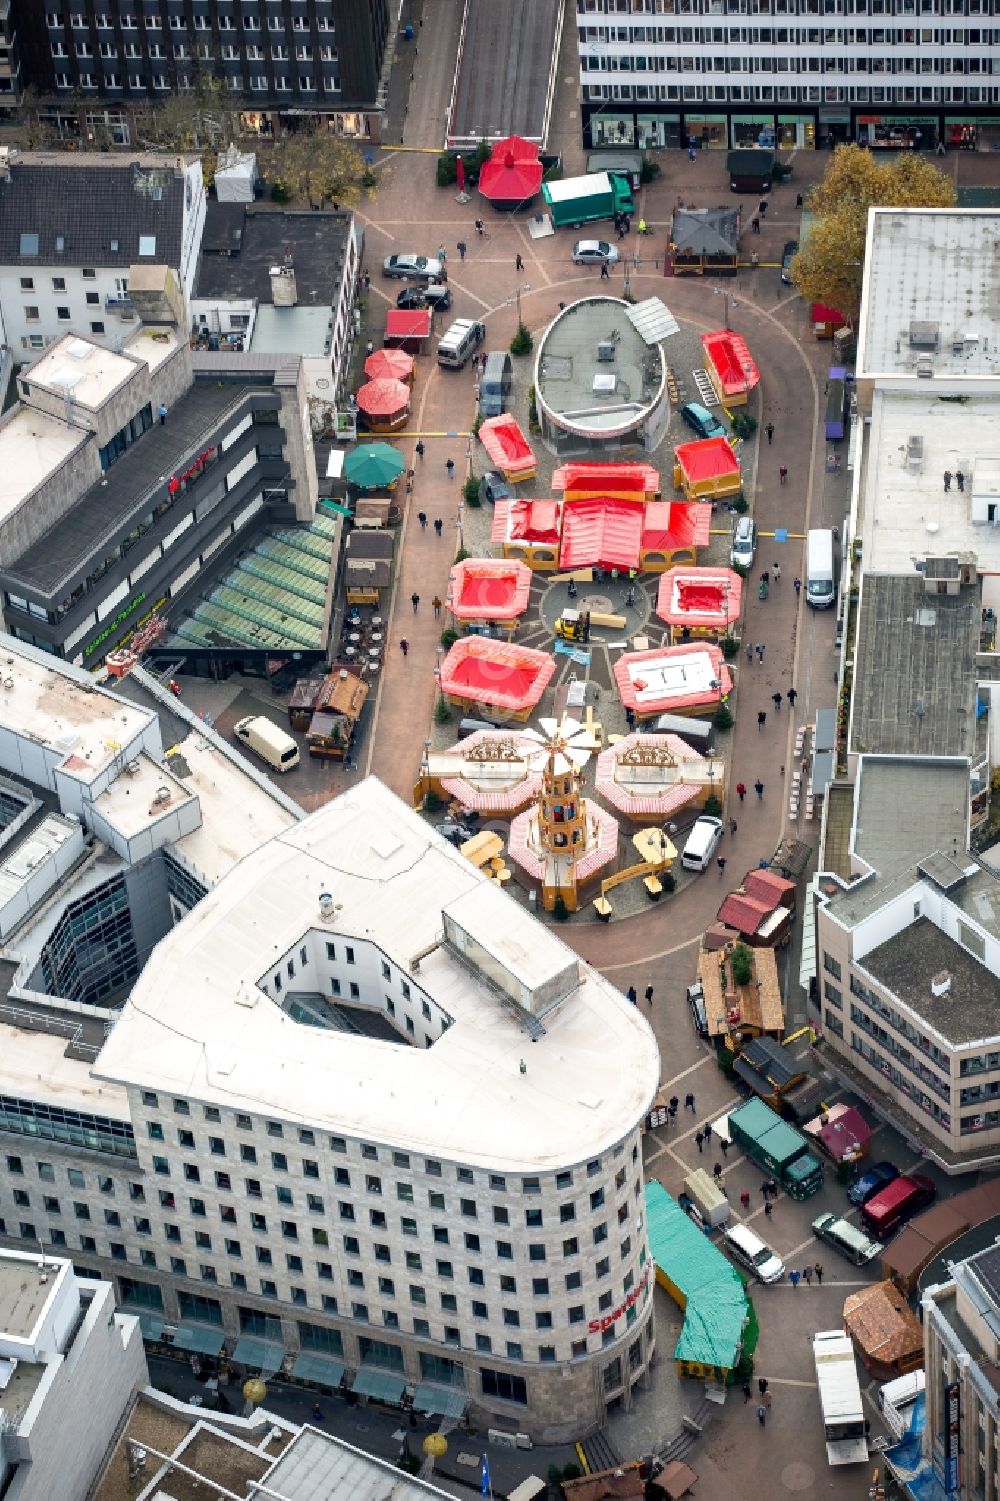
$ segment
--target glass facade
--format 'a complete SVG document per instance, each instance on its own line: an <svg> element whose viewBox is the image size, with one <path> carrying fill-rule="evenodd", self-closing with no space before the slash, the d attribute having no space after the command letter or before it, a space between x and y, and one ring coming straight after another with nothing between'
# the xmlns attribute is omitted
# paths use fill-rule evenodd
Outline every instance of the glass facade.
<svg viewBox="0 0 1000 1501"><path fill-rule="evenodd" d="M192 910L206 894L206 888L175 859L168 850L164 850L163 855L168 891L178 904L188 911Z"/></svg>
<svg viewBox="0 0 1000 1501"><path fill-rule="evenodd" d="M137 1156L133 1131L129 1123L71 1110L0 1095L0 1130L27 1137L58 1142L71 1146L132 1158Z"/></svg>
<svg viewBox="0 0 1000 1501"><path fill-rule="evenodd" d="M139 966L124 877L119 876L69 905L42 950L41 960L42 973L47 993L97 1006L138 977Z"/></svg>

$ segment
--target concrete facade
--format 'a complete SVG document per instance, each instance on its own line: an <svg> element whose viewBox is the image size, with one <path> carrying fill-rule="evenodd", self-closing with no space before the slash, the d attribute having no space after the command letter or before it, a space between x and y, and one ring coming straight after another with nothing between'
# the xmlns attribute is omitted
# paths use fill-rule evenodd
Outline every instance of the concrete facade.
<svg viewBox="0 0 1000 1501"><path fill-rule="evenodd" d="M959 1486L951 1492L962 1501L995 1501L1000 1493L1000 1415L1000 1349L997 1332L1000 1303L998 1280L998 1250L992 1247L954 1266L951 1281L926 1289L921 1302L924 1337L927 1412L922 1455L941 1483L945 1483L946 1469L947 1388L954 1383L958 1388L958 1430L954 1439L960 1453Z"/></svg>

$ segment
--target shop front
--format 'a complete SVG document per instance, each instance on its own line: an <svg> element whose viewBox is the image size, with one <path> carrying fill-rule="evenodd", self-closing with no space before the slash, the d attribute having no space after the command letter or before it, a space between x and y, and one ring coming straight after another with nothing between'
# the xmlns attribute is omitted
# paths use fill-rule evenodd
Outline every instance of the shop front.
<svg viewBox="0 0 1000 1501"><path fill-rule="evenodd" d="M593 111L585 125L585 142L592 149L631 147L646 150L678 148L685 144L679 113L663 114L638 111L623 113L617 103L613 109L599 108Z"/></svg>
<svg viewBox="0 0 1000 1501"><path fill-rule="evenodd" d="M819 145L827 149L832 149L837 145L853 140L850 113L848 109L821 107L819 111L818 136Z"/></svg>
<svg viewBox="0 0 1000 1501"><path fill-rule="evenodd" d="M990 151L1000 149L1000 117L945 117L944 140L947 149L967 151Z"/></svg>
<svg viewBox="0 0 1000 1501"><path fill-rule="evenodd" d="M911 117L871 115L858 115L857 120L857 143L876 151L911 150L929 150L935 147L938 137L938 120L936 116L915 116Z"/></svg>
<svg viewBox="0 0 1000 1501"><path fill-rule="evenodd" d="M724 115L707 115L696 113L688 113L685 117L685 127L688 145L701 149L728 149L728 118Z"/></svg>
<svg viewBox="0 0 1000 1501"><path fill-rule="evenodd" d="M679 114L665 115L640 114L637 117L639 144L646 149L676 149L682 146L681 119Z"/></svg>
<svg viewBox="0 0 1000 1501"><path fill-rule="evenodd" d="M774 117L772 113L764 115L732 115L731 120L731 143L734 148L744 147L749 148L758 147L764 149L774 149L776 137Z"/></svg>
<svg viewBox="0 0 1000 1501"><path fill-rule="evenodd" d="M817 147L817 131L815 119L811 116L801 115L778 115L777 144L781 150L804 149L811 150Z"/></svg>
<svg viewBox="0 0 1000 1501"><path fill-rule="evenodd" d="M627 145L636 146L636 129L635 118L632 113L627 114L603 112L593 115L590 122L592 147L596 148Z"/></svg>

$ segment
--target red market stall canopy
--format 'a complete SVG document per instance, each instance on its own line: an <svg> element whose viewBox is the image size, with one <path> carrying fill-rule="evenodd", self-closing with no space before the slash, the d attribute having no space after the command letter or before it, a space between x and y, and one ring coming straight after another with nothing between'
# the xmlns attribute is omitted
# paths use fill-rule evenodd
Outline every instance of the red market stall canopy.
<svg viewBox="0 0 1000 1501"><path fill-rule="evenodd" d="M557 545L560 538L560 506L558 502L539 499L497 501L495 508L491 538L495 542L515 541L553 545Z"/></svg>
<svg viewBox="0 0 1000 1501"><path fill-rule="evenodd" d="M745 340L739 335L729 330L720 330L702 336L701 340L707 362L709 374L722 398L741 397L745 399L748 391L756 387L760 379L759 372L751 356Z"/></svg>
<svg viewBox="0 0 1000 1501"><path fill-rule="evenodd" d="M730 568L694 568L674 567L660 577L656 609L657 616L671 627L699 630L709 629L724 632L740 617L742 601L742 578Z"/></svg>
<svg viewBox="0 0 1000 1501"><path fill-rule="evenodd" d="M810 313L811 322L815 325L832 325L837 328L844 326L847 321L839 311L827 305L812 303Z"/></svg>
<svg viewBox="0 0 1000 1501"><path fill-rule="evenodd" d="M539 144L518 135L511 135L496 142L491 149L490 160L504 160L509 153L519 163L535 162L539 156Z"/></svg>
<svg viewBox="0 0 1000 1501"><path fill-rule="evenodd" d="M531 570L523 563L498 559L467 559L456 564L451 573L449 583L449 608L456 621L511 621L520 616L528 606L532 577Z"/></svg>
<svg viewBox="0 0 1000 1501"><path fill-rule="evenodd" d="M356 397L358 406L366 415L374 417L388 417L396 415L408 407L411 393L409 387L399 380L384 378L370 381L359 389Z"/></svg>
<svg viewBox="0 0 1000 1501"><path fill-rule="evenodd" d="M569 571L590 566L628 571L639 567L645 507L642 503L596 498L564 506L562 538L559 562L560 570Z"/></svg>
<svg viewBox="0 0 1000 1501"><path fill-rule="evenodd" d="M364 371L369 380L385 378L400 381L408 381L412 378L414 369L414 357L401 349L387 348L376 351L365 360Z"/></svg>
<svg viewBox="0 0 1000 1501"><path fill-rule="evenodd" d="M708 545L710 537L712 513L709 505L676 501L653 503L645 508L642 542L643 552L657 552L668 556L683 549L694 550Z"/></svg>
<svg viewBox="0 0 1000 1501"><path fill-rule="evenodd" d="M492 706L508 714L526 716L538 703L556 668L555 658L547 653L479 636L466 636L454 643L440 667L440 691L447 697Z"/></svg>
<svg viewBox="0 0 1000 1501"><path fill-rule="evenodd" d="M517 422L508 413L482 422L478 435L491 461L509 477L515 481L520 478L526 479L534 476L536 463L534 454Z"/></svg>
<svg viewBox="0 0 1000 1501"><path fill-rule="evenodd" d="M722 436L679 444L675 450L676 461L682 470L687 486L693 488L724 477L734 475L738 478L740 474L740 465L728 440Z"/></svg>
<svg viewBox="0 0 1000 1501"><path fill-rule="evenodd" d="M412 342L416 343L430 337L432 313L430 309L405 310L401 309L391 309L387 312L384 341L386 345Z"/></svg>
<svg viewBox="0 0 1000 1501"><path fill-rule="evenodd" d="M543 172L542 162L536 160L519 161L509 152L500 157L495 154L481 167L478 184L481 195L492 203L519 204L535 196L540 189Z"/></svg>
<svg viewBox="0 0 1000 1501"><path fill-rule="evenodd" d="M570 462L556 469L552 479L553 493L562 493L567 501L575 501L583 498L606 497L617 499L652 497L660 491L660 478L657 470L646 464L612 464L592 462Z"/></svg>

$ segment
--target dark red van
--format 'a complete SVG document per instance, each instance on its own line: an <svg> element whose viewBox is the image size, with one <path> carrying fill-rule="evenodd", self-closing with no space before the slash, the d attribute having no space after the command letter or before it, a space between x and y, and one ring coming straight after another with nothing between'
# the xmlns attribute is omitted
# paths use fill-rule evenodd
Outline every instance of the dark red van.
<svg viewBox="0 0 1000 1501"><path fill-rule="evenodd" d="M933 1202L936 1195L936 1185L923 1174L916 1173L911 1175L901 1175L870 1199L861 1209L861 1218L869 1232L880 1241L886 1239L897 1226Z"/></svg>

